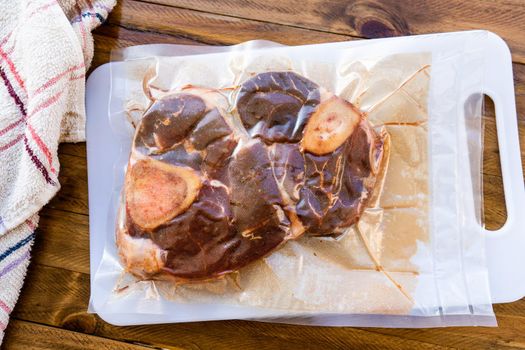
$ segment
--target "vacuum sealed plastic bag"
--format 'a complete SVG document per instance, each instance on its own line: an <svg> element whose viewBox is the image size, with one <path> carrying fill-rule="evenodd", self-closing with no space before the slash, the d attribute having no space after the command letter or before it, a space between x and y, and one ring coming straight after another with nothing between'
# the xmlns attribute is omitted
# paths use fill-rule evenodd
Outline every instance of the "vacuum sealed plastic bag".
<svg viewBox="0 0 525 350"><path fill-rule="evenodd" d="M109 118L113 133L121 145L121 157L115 160L115 180L103 257L95 273L91 309L109 314L133 315L122 323L129 324L239 318L261 319L302 324L407 327L458 325L495 325L490 296L481 223L481 92L483 88L483 47L476 46L487 32L472 32L473 41L466 35L437 50L430 38L418 37L419 44L411 46L412 38L354 43L342 43L289 47L259 40L230 47L203 47L159 45L128 48L114 54Z"/></svg>

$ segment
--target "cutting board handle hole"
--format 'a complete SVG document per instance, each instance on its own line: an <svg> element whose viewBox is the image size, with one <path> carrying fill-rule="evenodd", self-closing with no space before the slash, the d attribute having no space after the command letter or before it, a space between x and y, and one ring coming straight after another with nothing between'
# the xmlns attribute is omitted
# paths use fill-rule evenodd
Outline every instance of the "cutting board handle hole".
<svg viewBox="0 0 525 350"><path fill-rule="evenodd" d="M500 161L500 153L498 143L495 108L494 101L487 95L482 95L482 115L481 122L482 132L481 139L483 147L481 174L482 201L481 214L481 222L487 231L495 231L500 229L505 223L507 219L507 212Z"/></svg>

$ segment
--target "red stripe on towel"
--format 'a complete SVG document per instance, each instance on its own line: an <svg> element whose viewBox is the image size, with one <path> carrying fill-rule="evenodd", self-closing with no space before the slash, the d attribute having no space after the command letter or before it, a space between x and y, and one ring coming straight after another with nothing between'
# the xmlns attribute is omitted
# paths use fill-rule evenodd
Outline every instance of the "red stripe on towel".
<svg viewBox="0 0 525 350"><path fill-rule="evenodd" d="M4 310L6 314L10 314L12 310L11 309L10 307L1 300L0 301L0 309Z"/></svg>
<svg viewBox="0 0 525 350"><path fill-rule="evenodd" d="M15 103L19 108L22 115L26 117L26 110L24 104L20 98L15 91L11 83L7 77L7 76L1 66L0 67L0 76L2 79L7 89L9 94L13 99Z"/></svg>
<svg viewBox="0 0 525 350"><path fill-rule="evenodd" d="M69 73L81 68L85 67L84 63L81 63L81 64L71 67L56 75L41 86L33 92L30 94L33 96L37 95L55 84L66 75Z"/></svg>
<svg viewBox="0 0 525 350"><path fill-rule="evenodd" d="M7 54L3 51L1 47L0 48L0 58L3 58L7 64L16 81L17 81L21 89L26 93L27 93L25 85L14 64Z"/></svg>
<svg viewBox="0 0 525 350"><path fill-rule="evenodd" d="M7 144L0 146L0 152L4 151L10 148L16 144L22 139L24 135L23 134L19 134L16 138L7 143Z"/></svg>
<svg viewBox="0 0 525 350"><path fill-rule="evenodd" d="M43 176L47 183L52 185L56 185L55 181L52 180L46 168L34 153L32 149L30 147L28 142L27 137L24 136L23 140L24 138L25 149L36 168L41 172Z"/></svg>
<svg viewBox="0 0 525 350"><path fill-rule="evenodd" d="M56 174L56 170L54 168L52 164L52 158L51 153L48 148L30 124L27 124L27 126L33 139L44 154L48 162L50 169L50 171L54 174Z"/></svg>
<svg viewBox="0 0 525 350"><path fill-rule="evenodd" d="M41 12L51 7L51 6L58 5L57 1L55 0L53 0L36 8L28 15L28 18L30 18L36 14Z"/></svg>
<svg viewBox="0 0 525 350"><path fill-rule="evenodd" d="M36 227L36 224L34 223L29 219L28 218L25 222L28 227L33 231L35 231Z"/></svg>
<svg viewBox="0 0 525 350"><path fill-rule="evenodd" d="M49 98L39 105L33 110L30 112L28 118L43 110L47 108L53 104L57 102L61 95L62 95L63 91L59 91L59 92Z"/></svg>

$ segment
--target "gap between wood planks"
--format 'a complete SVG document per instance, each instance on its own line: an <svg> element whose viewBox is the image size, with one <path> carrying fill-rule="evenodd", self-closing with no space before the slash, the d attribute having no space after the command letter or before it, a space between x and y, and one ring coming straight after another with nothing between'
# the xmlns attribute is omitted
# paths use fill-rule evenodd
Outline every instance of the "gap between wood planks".
<svg viewBox="0 0 525 350"><path fill-rule="evenodd" d="M255 18L250 18L217 12L201 10L192 7L188 7L177 5L166 4L160 1L136 0L132 0L132 1L144 3L152 5L184 10L196 12L209 15L211 14L224 17L228 17L245 21L251 21L256 22L276 25L298 29L305 30L327 34L336 35L347 38L360 39L370 39L365 37L351 34L349 33L344 33L327 30L323 30L318 28L314 28L297 25L292 24L259 19Z"/></svg>
<svg viewBox="0 0 525 350"><path fill-rule="evenodd" d="M317 31L246 19L240 19L232 17L207 13L136 1L119 2L106 22L113 25L119 26L145 33L153 33L158 35L167 34L171 35L175 38L180 37L200 43L220 45L229 45L248 40L258 39L259 33L264 32L265 39L270 40L280 41L286 44L298 44L345 40L352 39L350 36Z"/></svg>
<svg viewBox="0 0 525 350"><path fill-rule="evenodd" d="M303 24L295 24L284 21L263 19L252 14L245 16L219 11L214 8L216 4L208 1L201 1L197 4L202 4L208 10L201 10L194 6L189 6L190 2L183 0L174 1L185 5L169 3L165 0L128 0L118 3L113 12L118 13L132 9L142 11L144 16L163 16L159 13L155 13L155 9L170 11L174 11L177 17L192 17L192 15L203 16L203 23L208 22L205 20L221 20L225 22L224 26L239 24L231 20L239 21L243 23L248 27L253 26L257 23L261 24L270 25L274 27L289 28L301 32L317 33L323 35L331 36L331 38L327 38L321 41L340 41L346 39L354 40L359 39L371 39L380 37L384 37L379 33L371 32L371 36L359 35L355 32L357 29L351 27L343 21L348 15L338 13L333 20L335 29L325 30L320 28L321 24L317 23L307 25ZM388 1L384 5L380 4L371 4L370 9L370 13L366 13L373 22L386 28L393 25L397 25L395 22L404 22L403 15L399 13L394 14L387 14L388 11L399 12L395 3L386 4ZM416 28L414 33L399 31L392 29L392 35L397 36L404 34L423 34L435 31L439 31L441 25L445 27L441 30L463 30L476 29L475 24L463 23L458 27L451 27L445 20L442 24L435 25L435 23L428 28L418 28L425 25L421 23L414 24ZM176 36L194 40L197 42L205 44L233 44L229 41L226 43L220 40L208 40L203 37L179 32ZM129 23L120 23L114 24L111 14L107 22L129 29L159 34L167 34L163 32L150 29L141 29ZM256 10L251 11L249 2L244 2L235 1L231 2L221 3L222 9L237 4L237 8L241 8L241 12L256 12ZM517 63L525 63L525 59L522 54L522 49L521 44L516 44L514 61ZM497 26L500 23L488 23L486 28L501 32L505 30ZM356 3L357 11L365 11L366 6ZM324 15L321 10L317 16L307 12L305 15L314 18ZM268 4L270 11L276 11L276 5ZM137 13L137 16L130 17L131 21L134 21L141 16ZM518 11L517 16L525 17L525 11L522 13ZM438 1L432 1L434 7L438 6ZM405 23L397 26L403 27L409 25ZM287 37L286 40L296 40L292 37ZM468 14L472 15L472 10L475 10L475 5ZM295 18L292 13L288 18ZM179 28L170 28L170 30L178 30ZM409 20L418 21L413 18L409 18ZM381 21L386 21L386 24L381 24ZM345 3L340 1L338 6L341 7L341 3ZM497 9L497 5L494 7L489 9ZM507 36L515 33L512 31ZM359 21L355 17L353 21ZM181 23L180 27L185 27ZM196 28L192 28L194 32Z"/></svg>
<svg viewBox="0 0 525 350"><path fill-rule="evenodd" d="M523 42L517 40L525 28L522 24L525 17L525 10L519 0L503 2L479 2L449 1L444 3L438 0L431 0L402 7L397 0L367 1L357 1L333 0L329 2L322 0L312 0L305 2L298 0L284 1L268 0L262 4L256 1L244 0L231 0L219 2L204 0L133 0L138 2L197 12L204 14L211 14L244 20L249 20L280 25L325 33L343 35L361 39L366 38L370 39L383 37L463 30L487 29L500 34L514 49L517 62L525 63ZM426 16L420 16L424 12Z"/></svg>

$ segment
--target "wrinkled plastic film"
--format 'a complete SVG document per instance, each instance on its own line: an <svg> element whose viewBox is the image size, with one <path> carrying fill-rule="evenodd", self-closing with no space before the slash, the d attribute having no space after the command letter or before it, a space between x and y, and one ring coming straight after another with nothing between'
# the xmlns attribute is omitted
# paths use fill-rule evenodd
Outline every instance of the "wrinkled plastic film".
<svg viewBox="0 0 525 350"><path fill-rule="evenodd" d="M154 319L153 315L176 314L172 321L235 318L261 318L301 324L411 327L458 325L494 325L484 253L484 239L480 234L479 218L480 214L481 105L471 96L483 86L481 49L464 45L461 49L449 50L440 55L428 52L396 53L395 48L380 50L379 43L351 49L333 46L330 57L320 54L329 46L271 47L269 42L250 42L236 47L209 48L160 45L147 51L139 47L119 52L119 63L112 66L112 92L109 117L116 136L123 141L121 156L115 163L115 190L112 197L114 212L109 214L107 242L103 258L95 277L98 305L111 313L133 313ZM390 138L388 164L374 196L358 222L337 238L304 236L287 242L267 256L223 278L189 284L137 279L124 271L115 243L115 223L122 226L122 220L117 219L122 199L122 188L135 126L149 106L151 94L164 95L190 85L218 89L226 95L230 111L237 98L237 87L257 74L272 71L295 72L358 107L377 130L385 127Z"/></svg>

